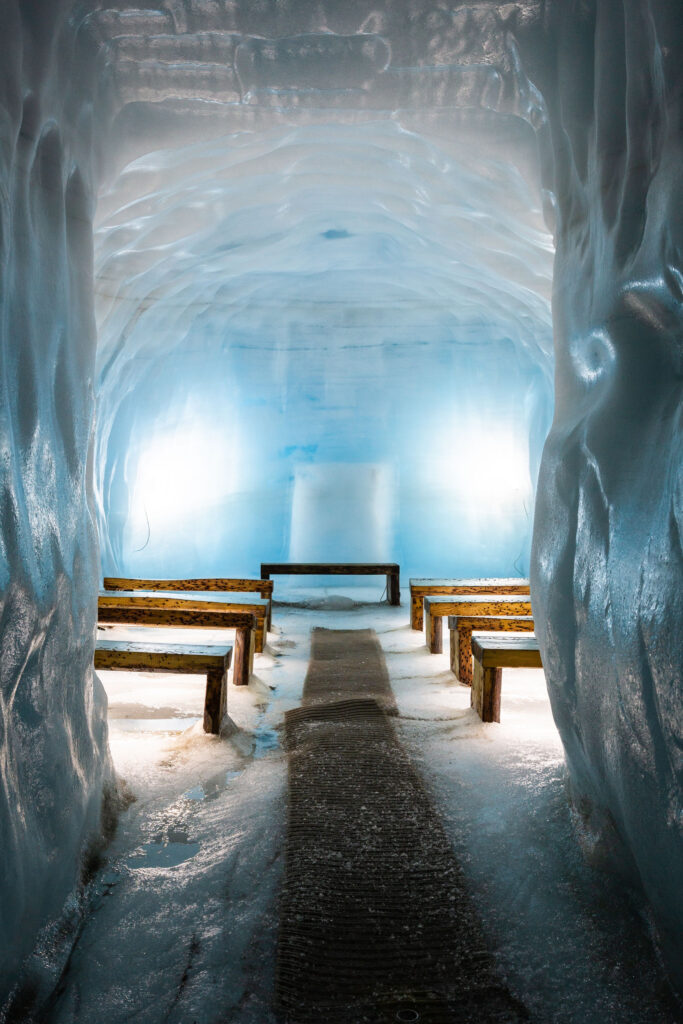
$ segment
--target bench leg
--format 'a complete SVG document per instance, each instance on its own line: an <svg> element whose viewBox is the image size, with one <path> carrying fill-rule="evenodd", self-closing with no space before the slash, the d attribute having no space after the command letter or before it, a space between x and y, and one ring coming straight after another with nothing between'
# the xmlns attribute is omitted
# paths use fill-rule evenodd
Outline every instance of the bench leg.
<svg viewBox="0 0 683 1024"><path fill-rule="evenodd" d="M427 646L431 654L442 653L443 648L442 621L442 616L435 616L428 612L424 612L424 623L425 625Z"/></svg>
<svg viewBox="0 0 683 1024"><path fill-rule="evenodd" d="M387 594L389 604L393 606L400 606L400 579L398 574L391 573L387 575Z"/></svg>
<svg viewBox="0 0 683 1024"><path fill-rule="evenodd" d="M227 710L227 695L226 674L223 669L209 669L207 673L203 726L206 733L219 734L222 720Z"/></svg>
<svg viewBox="0 0 683 1024"><path fill-rule="evenodd" d="M255 649L258 654L264 652L266 623L265 618L261 622L257 624L255 632Z"/></svg>
<svg viewBox="0 0 683 1024"><path fill-rule="evenodd" d="M466 626L457 629L458 641L458 667L456 674L460 682L471 687L473 681L472 668L472 629Z"/></svg>
<svg viewBox="0 0 683 1024"><path fill-rule="evenodd" d="M256 630L249 630L248 658L249 674L250 678L254 671L254 662L256 647Z"/></svg>
<svg viewBox="0 0 683 1024"><path fill-rule="evenodd" d="M253 646L253 630L247 627L240 627L236 631L235 645L233 655L233 681L234 685L248 685L250 673L251 650Z"/></svg>
<svg viewBox="0 0 683 1024"><path fill-rule="evenodd" d="M272 631L272 597L270 597L268 601L267 619L266 626L266 631L268 632Z"/></svg>
<svg viewBox="0 0 683 1024"><path fill-rule="evenodd" d="M423 598L411 594L411 602L410 625L413 630L422 631L423 627Z"/></svg>
<svg viewBox="0 0 683 1024"><path fill-rule="evenodd" d="M474 664L472 689L471 694L471 705L477 713L483 722L500 722L501 695L502 683L502 668L484 668L476 658Z"/></svg>

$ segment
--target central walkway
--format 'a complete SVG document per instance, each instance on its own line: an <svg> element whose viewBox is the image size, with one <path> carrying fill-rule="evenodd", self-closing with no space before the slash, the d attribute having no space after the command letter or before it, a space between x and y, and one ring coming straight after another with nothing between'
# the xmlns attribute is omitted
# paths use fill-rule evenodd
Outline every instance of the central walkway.
<svg viewBox="0 0 683 1024"><path fill-rule="evenodd" d="M301 706L286 715L286 743L289 754L289 814L276 983L277 998L289 1022L304 1022L479 1021L519 1022L529 1018L496 978L459 866L436 812L389 719L396 708L381 647L373 630L317 630L313 631L312 653Z"/></svg>

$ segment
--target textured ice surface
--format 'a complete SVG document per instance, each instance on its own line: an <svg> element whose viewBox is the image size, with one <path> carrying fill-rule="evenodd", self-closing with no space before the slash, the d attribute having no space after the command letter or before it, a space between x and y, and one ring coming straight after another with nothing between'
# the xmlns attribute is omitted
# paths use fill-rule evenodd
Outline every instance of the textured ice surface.
<svg viewBox="0 0 683 1024"><path fill-rule="evenodd" d="M544 72L556 157L555 189L558 203L558 242L554 280L556 367L556 414L541 468L532 571L532 599L555 716L564 742L578 802L593 842L618 843L622 868L628 860L650 899L663 948L679 984L683 987L683 846L682 781L683 558L682 305L683 197L680 172L683 21L675 5L654 3L601 5L578 20L557 15L558 57Z"/></svg>
<svg viewBox="0 0 683 1024"><path fill-rule="evenodd" d="M78 915L69 913L61 930L52 926L77 882L85 845L99 830L103 783L107 774L105 696L92 668L98 559L92 499L93 376L95 343L92 307L91 142L86 98L72 88L66 56L70 49L70 33L63 28L64 5L56 2L44 9L40 32L21 19L27 5L7 0L0 5L0 349L0 859L0 1001L17 978L20 961L32 949L38 930L46 926L41 948L68 949L69 929ZM55 983L38 956L32 964L32 984L38 989Z"/></svg>

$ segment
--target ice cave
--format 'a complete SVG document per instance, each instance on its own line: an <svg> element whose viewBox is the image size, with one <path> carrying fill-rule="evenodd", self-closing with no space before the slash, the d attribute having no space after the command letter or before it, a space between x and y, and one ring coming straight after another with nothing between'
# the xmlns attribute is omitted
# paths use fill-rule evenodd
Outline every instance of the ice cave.
<svg viewBox="0 0 683 1024"><path fill-rule="evenodd" d="M0 0L0 953L0 1022L56 1024L324 1024L401 1021L662 1024L683 1020L683 459L683 8L677 0Z"/></svg>

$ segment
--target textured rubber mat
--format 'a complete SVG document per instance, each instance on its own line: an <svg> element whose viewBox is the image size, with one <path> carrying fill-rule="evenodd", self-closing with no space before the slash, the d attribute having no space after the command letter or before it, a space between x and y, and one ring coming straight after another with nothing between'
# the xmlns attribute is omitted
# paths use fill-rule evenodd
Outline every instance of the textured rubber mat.
<svg viewBox="0 0 683 1024"><path fill-rule="evenodd" d="M396 1022L519 1022L528 1016L497 979L459 867L430 800L394 730L390 716L394 703L381 648L373 631L315 630L302 707L286 714L286 738L289 754L289 817L275 993L281 1018L292 1024L350 1024Z"/></svg>
<svg viewBox="0 0 683 1024"><path fill-rule="evenodd" d="M374 699L389 713L396 713L396 707L381 646L373 630L341 630L313 629L311 660L308 669L303 692L303 709L318 704L326 704L357 698Z"/></svg>

